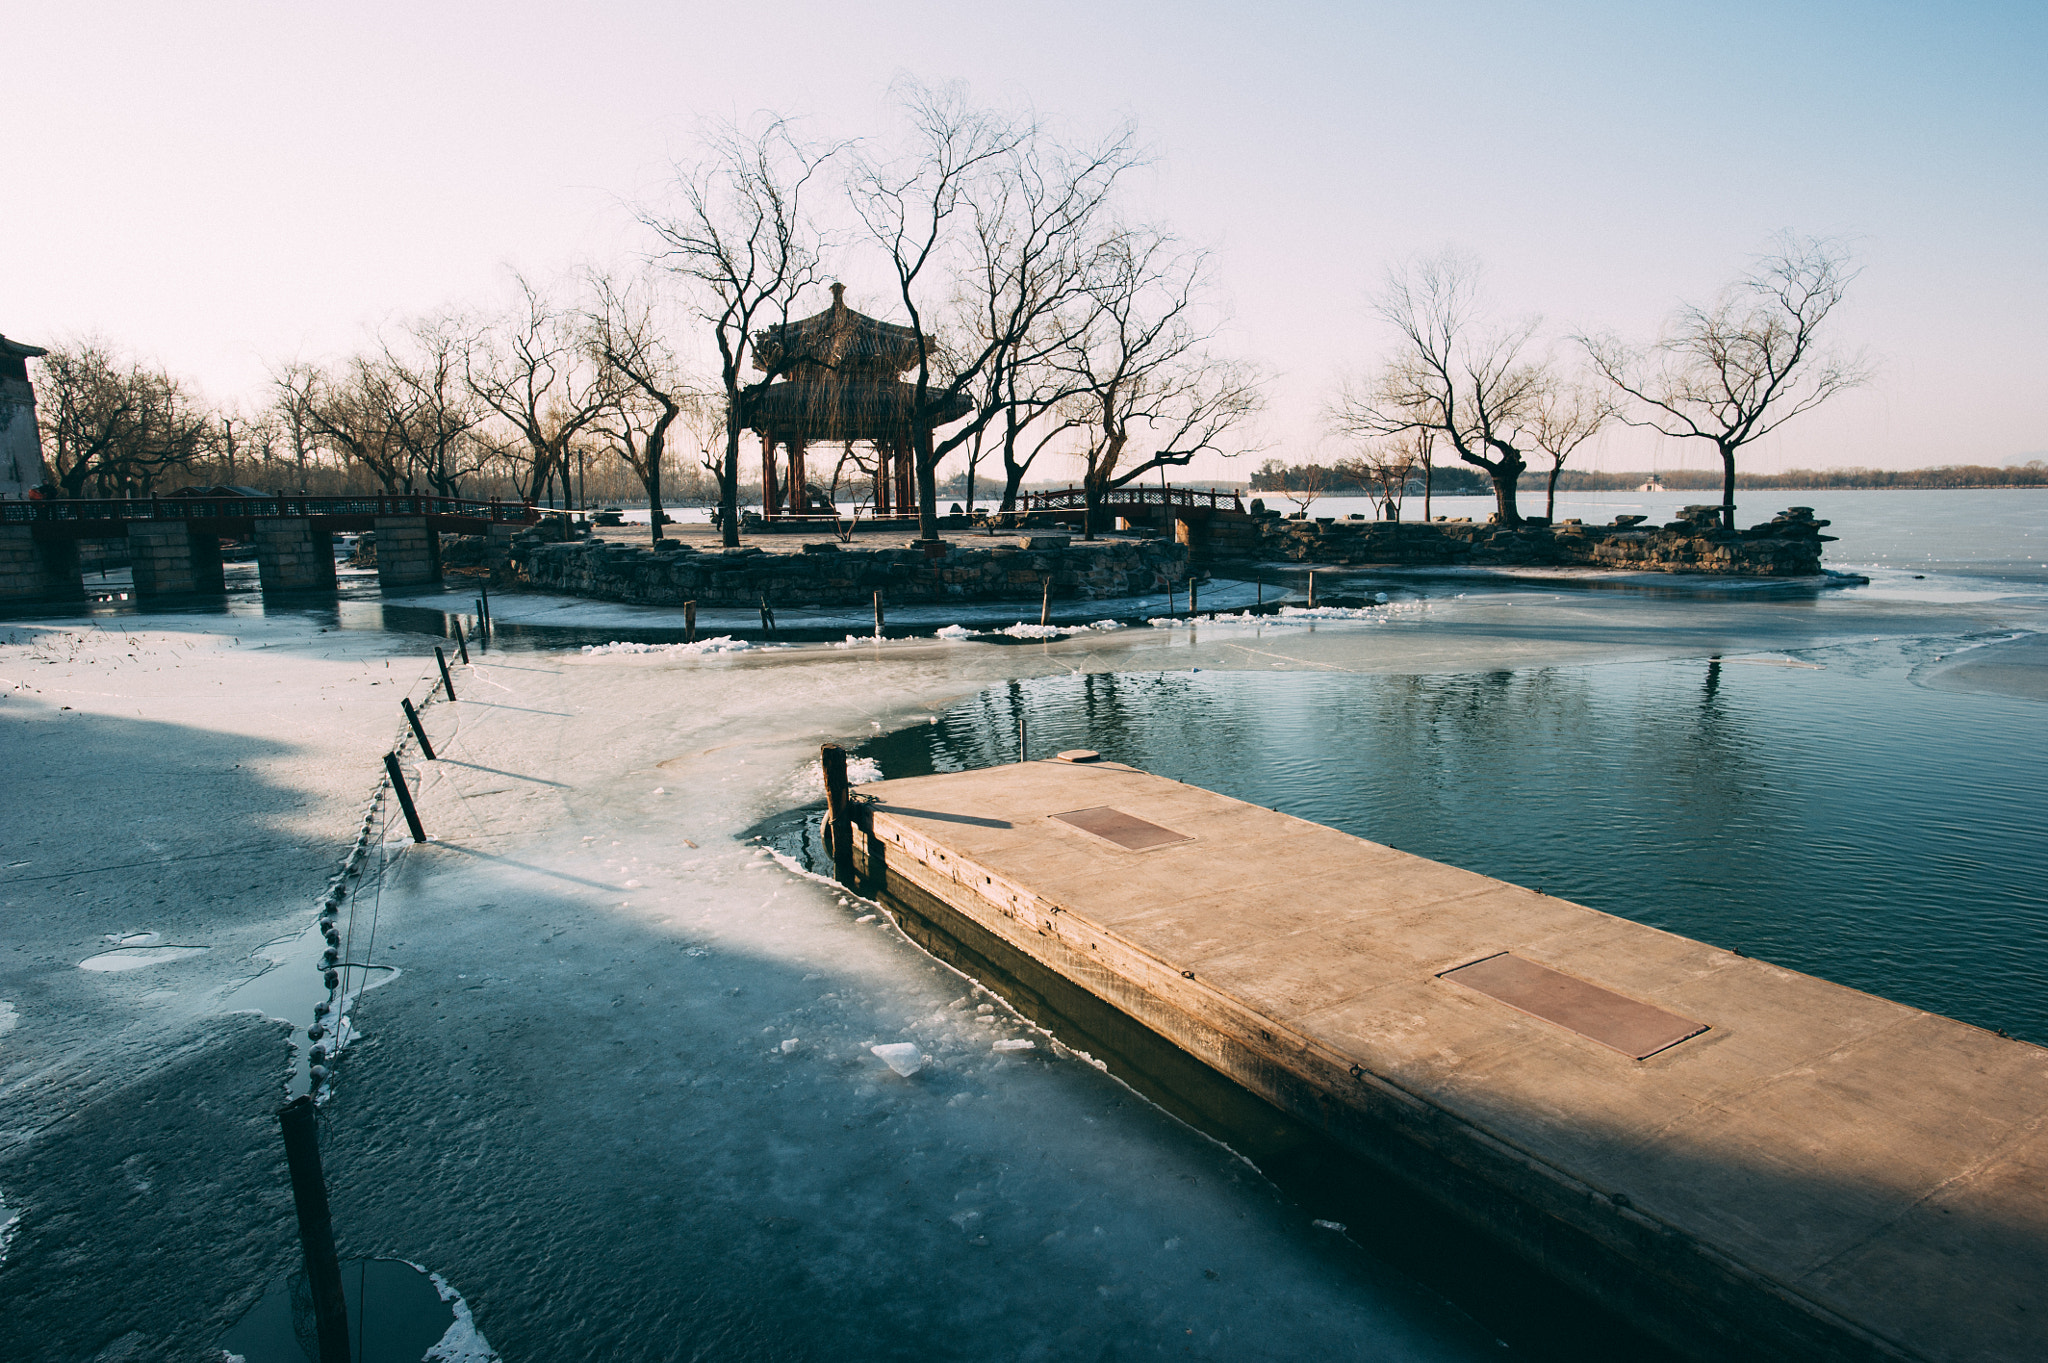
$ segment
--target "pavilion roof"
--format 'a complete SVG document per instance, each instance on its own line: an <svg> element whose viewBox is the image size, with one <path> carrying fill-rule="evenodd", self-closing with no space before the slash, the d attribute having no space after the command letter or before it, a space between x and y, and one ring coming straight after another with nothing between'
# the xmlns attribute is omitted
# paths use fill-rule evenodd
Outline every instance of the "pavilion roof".
<svg viewBox="0 0 2048 1363"><path fill-rule="evenodd" d="M760 433L809 441L908 441L912 434L912 415L916 408L915 386L891 379L875 379L814 381L800 378L770 384L753 395L747 406L747 428ZM965 397L959 395L931 420L935 427L967 416L972 406Z"/></svg>
<svg viewBox="0 0 2048 1363"><path fill-rule="evenodd" d="M809 317L763 328L754 335L754 365L762 371L787 370L794 377L828 373L894 376L917 364L919 356L919 338L914 328L882 321L846 307L843 284L832 284L833 302L830 307Z"/></svg>

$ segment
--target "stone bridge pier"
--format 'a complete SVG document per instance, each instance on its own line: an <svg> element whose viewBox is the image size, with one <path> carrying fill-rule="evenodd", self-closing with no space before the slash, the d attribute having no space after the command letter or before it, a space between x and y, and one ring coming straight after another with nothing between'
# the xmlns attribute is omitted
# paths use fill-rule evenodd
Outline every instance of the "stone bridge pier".
<svg viewBox="0 0 2048 1363"><path fill-rule="evenodd" d="M442 579L442 564L438 531L422 516L379 517L374 522L377 564L380 587L391 588L438 582Z"/></svg>
<svg viewBox="0 0 2048 1363"><path fill-rule="evenodd" d="M29 526L0 526L0 603L79 600L84 596L77 543L73 540L40 539Z"/></svg>
<svg viewBox="0 0 2048 1363"><path fill-rule="evenodd" d="M126 527L136 593L143 596L224 592L225 580L218 534L209 528L201 531L182 521L134 521Z"/></svg>
<svg viewBox="0 0 2048 1363"><path fill-rule="evenodd" d="M303 517L257 518L254 523L254 539L262 591L333 590L338 584L331 532L315 529L311 521Z"/></svg>

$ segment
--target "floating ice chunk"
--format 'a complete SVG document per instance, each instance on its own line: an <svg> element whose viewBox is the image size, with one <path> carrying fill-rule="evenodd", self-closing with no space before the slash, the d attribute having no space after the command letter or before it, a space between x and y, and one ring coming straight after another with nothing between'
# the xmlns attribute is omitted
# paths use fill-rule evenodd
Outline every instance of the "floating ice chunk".
<svg viewBox="0 0 2048 1363"><path fill-rule="evenodd" d="M1016 1039L1000 1039L994 1042L993 1049L998 1052L1018 1052L1036 1050L1035 1040L1018 1038Z"/></svg>
<svg viewBox="0 0 2048 1363"><path fill-rule="evenodd" d="M974 632L961 625L956 624L943 627L937 631L935 637L941 639L955 640L968 638L972 637Z"/></svg>
<svg viewBox="0 0 2048 1363"><path fill-rule="evenodd" d="M780 1052L786 1055L795 1051L801 1044L799 1038L791 1038L780 1041Z"/></svg>
<svg viewBox="0 0 2048 1363"><path fill-rule="evenodd" d="M444 1302L450 1306L453 1321L440 1340L423 1355L421 1363L501 1363L500 1357L475 1325L471 1311L462 1295L437 1273L428 1276Z"/></svg>
<svg viewBox="0 0 2048 1363"><path fill-rule="evenodd" d="M866 757L850 756L847 761L847 772L850 785L879 781L884 779L882 770L877 760Z"/></svg>
<svg viewBox="0 0 2048 1363"><path fill-rule="evenodd" d="M909 1077L920 1071L925 1065L927 1057L923 1055L916 1043L907 1042L874 1045L870 1048L871 1052L886 1063L898 1076Z"/></svg>
<svg viewBox="0 0 2048 1363"><path fill-rule="evenodd" d="M1322 1219L1317 1219L1312 1222L1314 1227L1344 1234L1347 1228L1343 1223Z"/></svg>
<svg viewBox="0 0 2048 1363"><path fill-rule="evenodd" d="M876 921L877 915L873 913L869 913L860 916L855 919L856 923L864 924Z"/></svg>

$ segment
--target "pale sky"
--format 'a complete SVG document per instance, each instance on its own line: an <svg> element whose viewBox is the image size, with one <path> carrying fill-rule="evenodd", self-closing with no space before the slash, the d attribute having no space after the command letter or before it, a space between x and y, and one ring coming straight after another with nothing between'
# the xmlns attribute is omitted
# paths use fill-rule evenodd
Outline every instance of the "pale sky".
<svg viewBox="0 0 2048 1363"><path fill-rule="evenodd" d="M13 7L6 21L12 131L0 215L0 332L34 343L94 332L191 379L209 398L261 400L268 363L344 355L376 325L443 304L500 301L510 266L542 275L628 255L640 245L627 204L654 195L700 119L777 110L838 136L884 131L890 79L967 80L982 101L1027 106L1080 135L1132 117L1159 158L1140 187L1143 212L1212 248L1233 316L1228 346L1274 370L1266 455L1328 458L1318 414L1340 375L1385 353L1363 300L1389 262L1453 246L1481 258L1502 314L1542 313L1551 336L1586 327L1648 338L1677 301L1707 297L1780 229L1849 238L1865 271L1835 322L1834 340L1880 361L1875 384L1791 425L1752 457L1751 468L2011 461L2048 454L2048 7L2035 4L1268 4L953 4L417 3L106 4L77 1ZM1635 435L1605 441L1590 467L1706 467L1709 452ZM1242 462L1198 471L1242 478Z"/></svg>

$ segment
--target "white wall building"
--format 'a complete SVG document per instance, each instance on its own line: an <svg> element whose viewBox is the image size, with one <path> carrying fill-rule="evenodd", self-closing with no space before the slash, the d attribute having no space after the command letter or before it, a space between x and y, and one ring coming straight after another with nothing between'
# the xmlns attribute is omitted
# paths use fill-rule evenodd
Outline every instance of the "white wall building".
<svg viewBox="0 0 2048 1363"><path fill-rule="evenodd" d="M44 349L15 342L0 334L0 498L20 498L45 481L46 472L42 456L32 390L26 367L27 359L45 355Z"/></svg>

